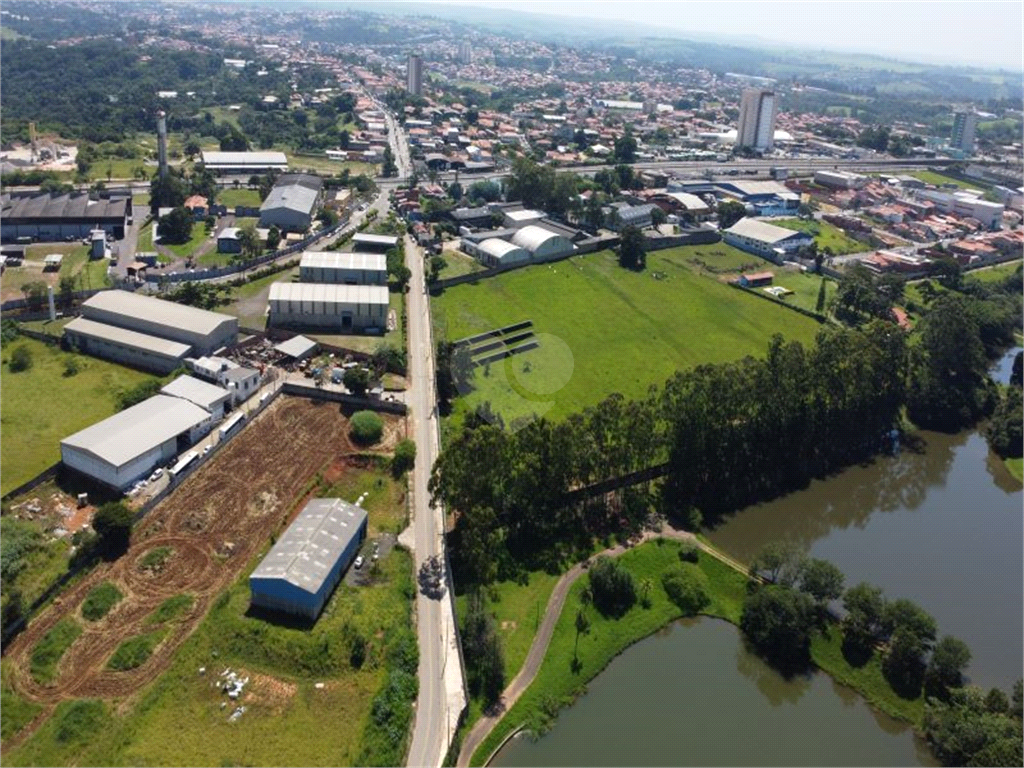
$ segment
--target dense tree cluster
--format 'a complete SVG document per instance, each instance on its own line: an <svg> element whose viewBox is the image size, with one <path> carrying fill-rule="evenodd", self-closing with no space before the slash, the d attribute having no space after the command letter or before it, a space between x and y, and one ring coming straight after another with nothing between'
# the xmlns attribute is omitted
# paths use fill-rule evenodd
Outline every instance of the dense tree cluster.
<svg viewBox="0 0 1024 768"><path fill-rule="evenodd" d="M470 595L461 633L462 646L465 659L468 687L472 696L481 696L487 705L497 701L503 691L505 684L503 651L493 617L487 612L482 594L478 589Z"/></svg>
<svg viewBox="0 0 1024 768"><path fill-rule="evenodd" d="M980 689L971 687L952 690L948 701L931 700L926 704L923 726L925 735L937 758L946 766L1020 766L1024 761L1022 753L1022 683L1018 680L1013 689L1012 704L1000 689L993 689L986 695Z"/></svg>
<svg viewBox="0 0 1024 768"><path fill-rule="evenodd" d="M594 606L604 615L618 617L626 613L637 601L637 585L632 573L622 567L618 559L602 556L596 559L589 569L589 586Z"/></svg>

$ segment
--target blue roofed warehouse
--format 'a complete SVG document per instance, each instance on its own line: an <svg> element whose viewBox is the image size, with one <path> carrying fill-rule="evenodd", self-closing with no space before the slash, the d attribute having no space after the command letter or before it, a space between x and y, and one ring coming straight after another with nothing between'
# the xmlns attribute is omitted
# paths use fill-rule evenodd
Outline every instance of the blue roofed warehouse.
<svg viewBox="0 0 1024 768"><path fill-rule="evenodd" d="M251 605L298 616L314 621L318 617L345 570L353 559L366 535L368 519L366 511L341 499L314 499L309 501L293 522L250 576Z"/></svg>

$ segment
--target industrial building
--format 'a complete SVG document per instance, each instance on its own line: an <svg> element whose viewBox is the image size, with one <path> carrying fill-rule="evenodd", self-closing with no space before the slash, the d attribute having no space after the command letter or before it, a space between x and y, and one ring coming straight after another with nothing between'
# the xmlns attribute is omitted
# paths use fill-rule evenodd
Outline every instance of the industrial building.
<svg viewBox="0 0 1024 768"><path fill-rule="evenodd" d="M250 576L251 604L256 607L293 615L315 621L367 535L368 516L365 510L338 498L310 500Z"/></svg>
<svg viewBox="0 0 1024 768"><path fill-rule="evenodd" d="M736 147L748 147L760 151L770 150L774 144L775 124L777 103L774 91L757 88L743 90L741 99L736 141Z"/></svg>
<svg viewBox="0 0 1024 768"><path fill-rule="evenodd" d="M736 200L742 203L759 216L787 216L795 214L799 210L800 196L783 185L774 181L733 181L714 181L714 189L719 195Z"/></svg>
<svg viewBox="0 0 1024 768"><path fill-rule="evenodd" d="M781 263L787 255L794 253L803 247L809 246L813 241L813 237L809 234L780 227L750 218L741 218L737 223L722 232L725 242L740 249L760 256L776 263Z"/></svg>
<svg viewBox="0 0 1024 768"><path fill-rule="evenodd" d="M82 316L88 320L186 344L194 355L207 355L216 350L234 343L238 333L238 319L231 316L121 290L112 290L97 293L82 304Z"/></svg>
<svg viewBox="0 0 1024 768"><path fill-rule="evenodd" d="M423 65L422 56L413 54L408 56L407 67L407 90L410 95L421 96L423 91Z"/></svg>
<svg viewBox="0 0 1024 768"><path fill-rule="evenodd" d="M531 224L536 224L546 216L544 211L524 209L508 210L502 212L504 226L513 229L518 229Z"/></svg>
<svg viewBox="0 0 1024 768"><path fill-rule="evenodd" d="M0 197L0 241L9 242L28 237L38 241L62 241L69 238L80 239L88 237L93 230L101 230L115 238L123 238L131 212L131 200L130 196L93 199L88 192L75 192L66 194L50 193L16 196L5 194Z"/></svg>
<svg viewBox="0 0 1024 768"><path fill-rule="evenodd" d="M326 329L342 333L356 331L371 333L385 333L389 307L389 291L385 286L299 283L273 283L270 288L269 301L270 308L269 325L275 327L307 328Z"/></svg>
<svg viewBox="0 0 1024 768"><path fill-rule="evenodd" d="M302 360L313 356L317 349L317 342L302 335L296 335L290 339L279 344L275 345L274 349L284 356L293 360Z"/></svg>
<svg viewBox="0 0 1024 768"><path fill-rule="evenodd" d="M211 151L203 151L202 158L204 167L219 175L228 174L246 175L264 173L271 171L286 172L288 167L287 157L283 152L275 151L233 152Z"/></svg>
<svg viewBox="0 0 1024 768"><path fill-rule="evenodd" d="M995 230L1001 227L1004 208L1002 204L987 201L978 196L965 191L949 193L924 189L916 191L916 197L920 200L927 200L933 202L942 213L951 213L958 216L972 218L982 223L988 230Z"/></svg>
<svg viewBox="0 0 1024 768"><path fill-rule="evenodd" d="M868 177L858 174L846 171L836 170L817 170L814 175L814 182L819 185L834 189L858 189L864 187L868 181Z"/></svg>
<svg viewBox="0 0 1024 768"><path fill-rule="evenodd" d="M64 327L64 337L68 344L83 353L160 374L169 373L183 364L191 349L189 345L116 326L94 321L84 317L77 317Z"/></svg>
<svg viewBox="0 0 1024 768"><path fill-rule="evenodd" d="M213 419L210 412L184 399L161 394L150 398L68 437L61 441L61 459L66 466L121 492L193 444L213 427Z"/></svg>
<svg viewBox="0 0 1024 768"><path fill-rule="evenodd" d="M353 250L358 251L385 252L398 246L398 237L390 235L368 234L370 233L357 232L353 237Z"/></svg>
<svg viewBox="0 0 1024 768"><path fill-rule="evenodd" d="M498 238L489 238L477 243L464 238L461 242L461 249L488 267L507 267L530 262L530 253L524 249L509 242Z"/></svg>
<svg viewBox="0 0 1024 768"><path fill-rule="evenodd" d="M225 405L231 400L231 393L222 388L187 375L182 375L161 388L161 393L186 400L208 411L215 422L219 422L224 417Z"/></svg>
<svg viewBox="0 0 1024 768"><path fill-rule="evenodd" d="M530 254L530 260L535 263L553 260L572 253L576 247L568 238L536 225L528 225L517 231L512 237L511 241L513 245L522 248Z"/></svg>
<svg viewBox="0 0 1024 768"><path fill-rule="evenodd" d="M304 253L300 262L300 282L309 283L327 283L353 285L387 285L387 267L385 255L377 253L349 253L310 251Z"/></svg>
<svg viewBox="0 0 1024 768"><path fill-rule="evenodd" d="M217 253L241 253L241 232L240 228L234 227L225 227L217 236Z"/></svg>
<svg viewBox="0 0 1024 768"><path fill-rule="evenodd" d="M260 207L260 226L266 228L276 225L281 232L305 232L310 228L321 197L323 181L318 177L306 174L290 174L279 178Z"/></svg>

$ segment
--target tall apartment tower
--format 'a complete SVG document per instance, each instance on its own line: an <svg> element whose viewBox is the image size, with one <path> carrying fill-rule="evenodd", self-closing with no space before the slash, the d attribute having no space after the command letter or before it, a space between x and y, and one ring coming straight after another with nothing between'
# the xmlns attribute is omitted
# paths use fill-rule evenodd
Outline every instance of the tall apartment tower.
<svg viewBox="0 0 1024 768"><path fill-rule="evenodd" d="M954 147L968 154L973 153L977 120L977 114L972 111L955 112L950 144Z"/></svg>
<svg viewBox="0 0 1024 768"><path fill-rule="evenodd" d="M472 63L473 59L472 48L471 44L468 40L464 40L459 43L458 52L458 59L461 64L467 65Z"/></svg>
<svg viewBox="0 0 1024 768"><path fill-rule="evenodd" d="M741 98L736 147L750 147L760 151L772 149L777 105L775 92L769 90L752 88L744 90Z"/></svg>
<svg viewBox="0 0 1024 768"><path fill-rule="evenodd" d="M167 131L166 114L163 110L157 111L158 164L158 173L160 178L166 177L168 168L167 161Z"/></svg>
<svg viewBox="0 0 1024 768"><path fill-rule="evenodd" d="M418 96L422 95L423 67L422 58L420 55L412 54L408 56L407 73L407 90L410 94Z"/></svg>

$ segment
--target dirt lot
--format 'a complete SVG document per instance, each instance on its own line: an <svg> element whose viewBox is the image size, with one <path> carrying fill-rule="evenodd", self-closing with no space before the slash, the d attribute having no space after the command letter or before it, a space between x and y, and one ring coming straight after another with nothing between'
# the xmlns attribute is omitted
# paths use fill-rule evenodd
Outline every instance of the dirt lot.
<svg viewBox="0 0 1024 768"><path fill-rule="evenodd" d="M347 421L335 404L282 396L228 445L208 465L184 481L181 487L151 512L135 531L129 551L115 562L101 565L57 600L11 643L7 653L14 687L28 699L47 705L44 718L60 700L85 697L126 698L157 677L168 665L174 652L197 627L217 595L234 581L291 511L312 476L355 451L347 437ZM36 684L29 672L29 659L36 644L59 619L76 611L87 593L104 579L114 583L126 597L103 620L89 624L61 659L55 681L50 685ZM144 621L166 598L186 592L196 597L192 609L171 629L146 662L134 670L119 672L105 668L109 657L122 641L151 630ZM169 547L173 552L158 572L141 568L142 557L157 547ZM393 443L402 436L401 421L387 416L386 441ZM34 727L29 726L17 737L20 742Z"/></svg>

